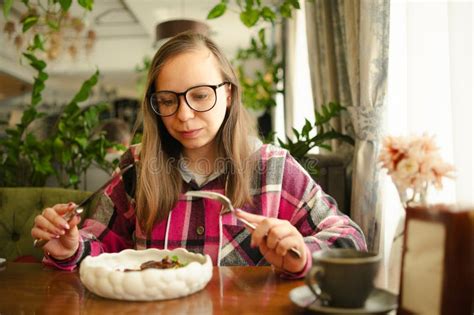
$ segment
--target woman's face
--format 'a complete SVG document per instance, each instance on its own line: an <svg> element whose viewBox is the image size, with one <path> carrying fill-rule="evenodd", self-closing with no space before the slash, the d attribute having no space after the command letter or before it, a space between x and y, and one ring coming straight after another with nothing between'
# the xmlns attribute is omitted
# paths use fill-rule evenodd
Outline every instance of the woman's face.
<svg viewBox="0 0 474 315"><path fill-rule="evenodd" d="M185 154L195 150L207 148L211 149L215 148L214 139L224 119L227 108L230 104L231 96L231 86L227 84L217 88L216 93L217 97L215 106L211 110L204 112L196 112L187 105L183 94L178 99L179 104L177 112L170 116L161 118L169 134L177 140L183 145ZM155 91L171 91L179 93L183 92L194 86L205 85L219 85L224 81L220 72L217 60L214 56L208 49L203 47L195 50L180 54L168 60L162 68L158 75L155 85ZM202 95L195 95L196 99Z"/></svg>

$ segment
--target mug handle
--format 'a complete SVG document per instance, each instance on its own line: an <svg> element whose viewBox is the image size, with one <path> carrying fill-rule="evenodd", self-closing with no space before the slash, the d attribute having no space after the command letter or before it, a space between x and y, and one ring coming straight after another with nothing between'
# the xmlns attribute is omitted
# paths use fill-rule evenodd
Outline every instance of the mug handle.
<svg viewBox="0 0 474 315"><path fill-rule="evenodd" d="M322 293L320 288L315 279L316 275L318 274L321 276L325 275L324 274L324 268L320 266L313 266L310 270L306 275L305 279L305 283L309 288L314 295L315 295L316 299L320 299L323 302L325 302L327 297L326 294Z"/></svg>

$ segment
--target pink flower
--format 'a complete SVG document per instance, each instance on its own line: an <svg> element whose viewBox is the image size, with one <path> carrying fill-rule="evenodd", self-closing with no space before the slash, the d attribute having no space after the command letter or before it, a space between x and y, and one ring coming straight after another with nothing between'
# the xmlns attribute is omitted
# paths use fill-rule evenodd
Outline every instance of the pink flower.
<svg viewBox="0 0 474 315"><path fill-rule="evenodd" d="M395 170L398 164L401 160L405 158L406 154L407 154L408 146L404 139L390 136L387 136L383 141L383 149L379 157L379 159L382 163L384 167L388 169L389 173Z"/></svg>
<svg viewBox="0 0 474 315"><path fill-rule="evenodd" d="M443 177L454 178L453 172L455 170L453 166L439 159L432 167L433 180L432 181L436 189L442 189L442 181Z"/></svg>
<svg viewBox="0 0 474 315"><path fill-rule="evenodd" d="M427 189L429 185L433 185L437 189L442 189L442 178L447 177L452 178L454 169L453 165L444 162L440 156L439 149L435 144L434 137L424 134L420 136L399 137L387 136L383 141L383 146L378 159L391 177L398 190L404 204L414 200L418 195L424 201ZM411 198L406 197L409 190L412 194ZM402 199L408 198L407 201Z"/></svg>

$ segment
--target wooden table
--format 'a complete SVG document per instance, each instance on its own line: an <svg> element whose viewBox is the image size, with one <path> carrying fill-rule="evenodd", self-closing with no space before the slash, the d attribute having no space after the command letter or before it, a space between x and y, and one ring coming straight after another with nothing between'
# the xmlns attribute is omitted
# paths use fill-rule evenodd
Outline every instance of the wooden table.
<svg viewBox="0 0 474 315"><path fill-rule="evenodd" d="M186 297L173 300L149 302L134 302L110 300L99 297L88 291L81 283L78 272L66 272L51 269L40 264L16 263L8 263L0 272L0 314L115 314L240 314L302 314L306 311L294 305L287 296L290 290L304 284L302 280L283 280L269 267L214 267L212 279L202 291Z"/></svg>

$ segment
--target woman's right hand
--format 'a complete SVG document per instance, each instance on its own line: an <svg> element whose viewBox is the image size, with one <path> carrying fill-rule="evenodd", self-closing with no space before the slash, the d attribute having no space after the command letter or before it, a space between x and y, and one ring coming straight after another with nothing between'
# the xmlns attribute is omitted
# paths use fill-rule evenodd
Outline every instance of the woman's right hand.
<svg viewBox="0 0 474 315"><path fill-rule="evenodd" d="M62 216L69 211L73 211L76 206L73 202L68 204L57 204L50 208L45 208L41 214L36 217L34 221L35 223L31 231L31 234L34 239L43 239L49 241L44 245L43 250L49 254L53 258L60 260L66 259L74 255L79 246L79 232L77 226L80 221L80 216L74 216L68 223Z"/></svg>

